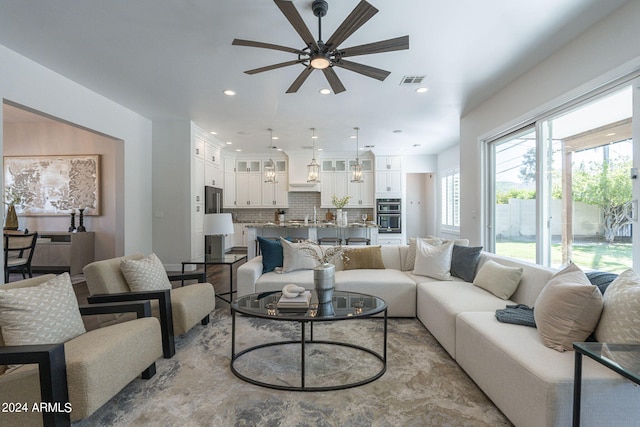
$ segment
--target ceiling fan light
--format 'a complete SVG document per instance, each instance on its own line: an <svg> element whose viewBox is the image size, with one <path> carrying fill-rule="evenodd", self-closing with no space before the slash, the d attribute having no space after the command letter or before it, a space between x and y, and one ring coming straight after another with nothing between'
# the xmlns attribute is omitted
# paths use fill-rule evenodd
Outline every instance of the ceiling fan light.
<svg viewBox="0 0 640 427"><path fill-rule="evenodd" d="M315 69L325 69L329 67L330 65L330 60L324 56L323 56L319 54L312 57L310 63L311 67Z"/></svg>

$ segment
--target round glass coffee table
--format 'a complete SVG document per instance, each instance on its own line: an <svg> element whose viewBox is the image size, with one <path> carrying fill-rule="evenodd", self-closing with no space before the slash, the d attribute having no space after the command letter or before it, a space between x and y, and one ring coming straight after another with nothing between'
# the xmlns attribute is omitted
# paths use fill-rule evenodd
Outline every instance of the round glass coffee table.
<svg viewBox="0 0 640 427"><path fill-rule="evenodd" d="M341 291L333 291L331 302L318 305L316 292L311 290L312 298L309 308L279 310L276 305L282 293L278 291L246 295L234 300L231 305L232 315L232 356L230 366L232 372L239 378L252 384L275 389L294 391L323 391L344 389L364 385L381 377L386 372L387 346L387 306L384 300L374 296L360 293ZM300 324L299 339L285 339L252 345L236 353L236 314L250 318L259 318L282 322L296 322ZM361 331L350 336L343 331L338 335L366 342L347 342L343 339L314 339L314 323L344 321L368 318L381 314L369 321L383 321L382 340L382 349L377 351L364 345L374 340ZM272 369L276 372L288 371L290 380L278 381L268 375L261 375ZM325 375L333 380L326 384L310 384L309 377L314 380ZM338 368L337 374L330 372L332 368ZM309 324L309 336L307 336L307 324ZM297 384L291 380L295 375ZM343 359L338 359L340 354L344 354ZM261 363L269 363L263 367Z"/></svg>

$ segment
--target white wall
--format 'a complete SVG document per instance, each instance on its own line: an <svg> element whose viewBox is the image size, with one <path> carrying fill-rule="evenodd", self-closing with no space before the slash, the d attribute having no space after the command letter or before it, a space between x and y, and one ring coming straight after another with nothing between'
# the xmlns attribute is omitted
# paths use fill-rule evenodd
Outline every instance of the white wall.
<svg viewBox="0 0 640 427"><path fill-rule="evenodd" d="M151 251L152 241L151 203L152 197L151 158L151 121L132 111L0 45L0 68L2 75L0 79L0 99L5 99L75 124L124 141L124 162L116 166L117 172L116 192L124 193L123 206L117 206L115 222L116 226L116 236L115 247L118 255L139 252L147 253ZM0 136L0 149L3 149L3 140Z"/></svg>
<svg viewBox="0 0 640 427"><path fill-rule="evenodd" d="M569 43L461 119L460 165L461 173L461 235L469 238L472 245L481 244L484 221L482 193L484 179L481 167L483 163L480 140L490 136L498 131L529 121L538 114L569 101L586 92L640 68L640 27L637 23L640 19L640 1L631 1Z"/></svg>
<svg viewBox="0 0 640 427"><path fill-rule="evenodd" d="M123 142L100 135L62 123L21 122L19 123L5 123L3 135L4 139L3 156L12 156L98 154L100 158L100 195L101 211L99 216L84 216L84 225L88 231L95 232L95 260L112 258L116 256L116 218L117 206L124 204L122 194L116 194L116 164L123 161ZM67 231L70 225L70 215L62 216L19 216L20 228L41 233L45 231ZM75 224L78 225L78 217Z"/></svg>
<svg viewBox="0 0 640 427"><path fill-rule="evenodd" d="M191 207L192 203L191 190L191 121L153 121L153 250L167 267L177 265L190 258L191 250Z"/></svg>

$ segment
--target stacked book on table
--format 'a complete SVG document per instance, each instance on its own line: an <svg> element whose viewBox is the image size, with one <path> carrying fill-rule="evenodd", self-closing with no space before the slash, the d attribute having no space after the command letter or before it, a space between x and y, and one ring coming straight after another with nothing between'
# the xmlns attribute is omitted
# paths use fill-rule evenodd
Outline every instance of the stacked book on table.
<svg viewBox="0 0 640 427"><path fill-rule="evenodd" d="M277 308L282 311L297 311L306 312L309 307L310 302L311 298L311 292L307 290L303 292L296 297L292 298L288 298L284 296L281 296L277 304Z"/></svg>

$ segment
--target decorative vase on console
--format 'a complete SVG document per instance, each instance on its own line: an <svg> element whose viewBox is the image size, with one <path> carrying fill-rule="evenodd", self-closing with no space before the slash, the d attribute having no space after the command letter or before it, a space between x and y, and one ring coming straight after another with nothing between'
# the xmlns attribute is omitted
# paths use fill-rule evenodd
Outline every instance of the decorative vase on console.
<svg viewBox="0 0 640 427"><path fill-rule="evenodd" d="M336 208L336 225L341 226L345 226L342 208L350 201L351 196L346 196L342 198L338 198L335 194L332 197L332 203Z"/></svg>

